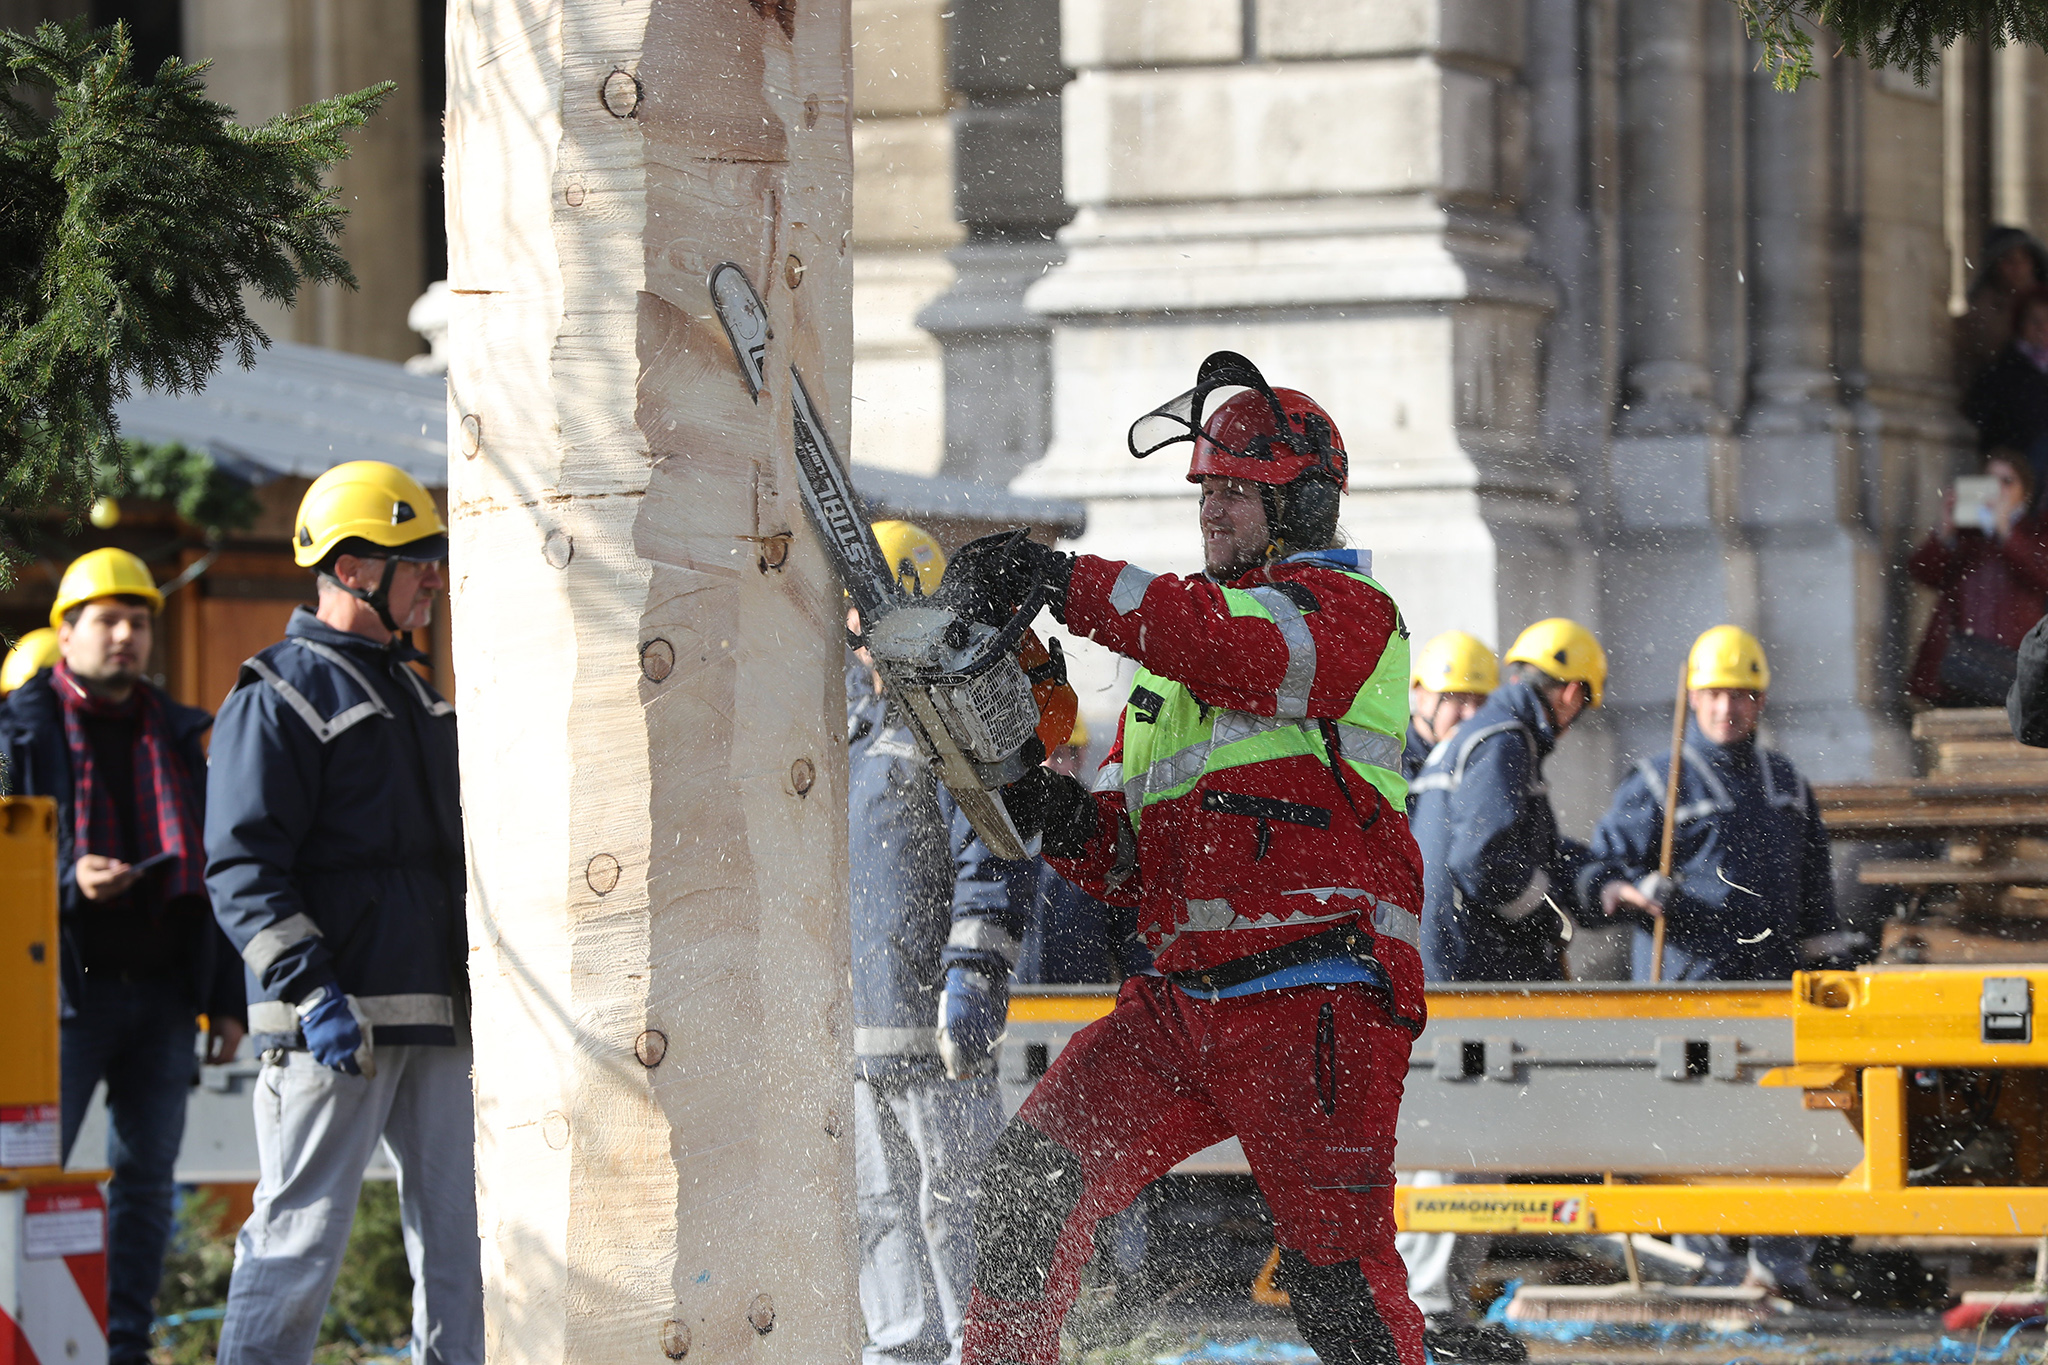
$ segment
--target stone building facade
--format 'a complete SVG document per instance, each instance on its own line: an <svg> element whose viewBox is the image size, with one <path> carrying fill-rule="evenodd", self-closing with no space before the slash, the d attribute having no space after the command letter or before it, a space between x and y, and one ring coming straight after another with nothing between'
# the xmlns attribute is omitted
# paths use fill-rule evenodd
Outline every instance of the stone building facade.
<svg viewBox="0 0 2048 1365"><path fill-rule="evenodd" d="M1899 681L1916 603L1895 567L1968 457L1972 436L1954 412L1950 310L1990 221L2041 226L2039 53L1956 51L1928 85L1823 56L1819 78L1792 95L1773 91L1726 0L1064 0L1064 196L1075 217L1059 235L1063 256L1025 295L1050 330L1052 429L1046 453L1015 486L1090 502L1085 548L1182 570L1196 566L1195 501L1178 456L1139 465L1123 449L1130 420L1188 385L1202 355L1227 346L1328 403L1353 455L1345 527L1403 604L1417 639L1457 626L1500 646L1533 619L1566 613L1597 627L1614 659L1607 709L1561 750L1552 781L1577 825L1598 812L1620 761L1663 743L1684 648L1705 627L1729 620L1758 632L1773 658L1772 739L1818 778L1902 772L1911 764ZM1080 650L1086 705L1105 720L1121 694L1110 663Z"/></svg>
<svg viewBox="0 0 2048 1365"><path fill-rule="evenodd" d="M1615 657L1610 707L1560 755L1559 790L1585 816L1627 754L1661 743L1680 654L1697 630L1725 619L1756 629L1774 656L1774 739L1820 777L1900 772L1910 763L1898 679L1925 606L1896 569L1969 452L1948 358L1949 321L1990 223L2048 228L2048 57L1961 46L1927 84L1822 56L1820 78L1791 96L1770 90L1729 0L857 0L852 13L856 87L854 456L865 463L972 478L1090 502L1086 547L1180 569L1194 565L1193 493L1170 458L1134 464L1122 445L1131 418L1187 385L1202 355L1229 346L1329 402L1354 454L1346 527L1402 601L1417 636L1461 626L1498 645L1535 617L1565 612L1597 625ZM345 244L363 289L319 292L293 315L268 318L279 336L396 360L422 349L404 315L443 257L438 198L441 0L0 0L0 21L126 17L157 48L213 59L212 90L251 118L388 77L402 86L338 175L353 214ZM1088 710L1106 722L1121 694L1113 663L1077 650Z"/></svg>

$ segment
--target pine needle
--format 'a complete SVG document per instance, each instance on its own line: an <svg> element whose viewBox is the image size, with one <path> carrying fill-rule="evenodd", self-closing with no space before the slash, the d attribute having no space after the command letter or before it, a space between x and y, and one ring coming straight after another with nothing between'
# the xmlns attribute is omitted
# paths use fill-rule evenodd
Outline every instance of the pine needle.
<svg viewBox="0 0 2048 1365"><path fill-rule="evenodd" d="M246 312L244 290L289 307L307 282L356 283L337 245L346 212L323 176L349 153L344 134L364 124L395 86L389 83L308 105L249 128L204 93L205 63L164 62L152 76L135 73L127 25L92 31L82 24L44 23L31 36L0 29L0 68L14 88L0 91L0 507L60 507L76 518L124 467L113 408L137 385L172 393L199 389L229 349L245 368L269 339ZM0 584L10 578L17 547L0 542Z"/></svg>

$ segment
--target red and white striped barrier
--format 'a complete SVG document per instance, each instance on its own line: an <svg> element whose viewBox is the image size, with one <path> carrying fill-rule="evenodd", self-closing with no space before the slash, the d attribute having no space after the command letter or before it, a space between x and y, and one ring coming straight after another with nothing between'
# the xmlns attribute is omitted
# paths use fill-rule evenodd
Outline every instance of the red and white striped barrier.
<svg viewBox="0 0 2048 1365"><path fill-rule="evenodd" d="M99 1186L53 1172L51 1181L0 1189L0 1365L105 1365L107 1317L106 1209Z"/></svg>

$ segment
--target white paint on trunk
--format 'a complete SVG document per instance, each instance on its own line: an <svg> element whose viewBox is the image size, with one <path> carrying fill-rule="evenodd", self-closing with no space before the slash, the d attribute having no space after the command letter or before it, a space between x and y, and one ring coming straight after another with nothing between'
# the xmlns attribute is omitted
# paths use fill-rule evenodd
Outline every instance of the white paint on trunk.
<svg viewBox="0 0 2048 1365"><path fill-rule="evenodd" d="M498 1362L638 1361L849 1360L860 1338L853 1286L841 601L794 497L787 385L749 401L704 291L709 267L732 258L757 282L775 319L768 374L798 363L835 434L847 432L850 353L848 42L846 0L687 0L457 0L448 27L452 549L477 1046L479 1188L491 1358ZM796 532L786 568L763 570L757 537Z"/></svg>

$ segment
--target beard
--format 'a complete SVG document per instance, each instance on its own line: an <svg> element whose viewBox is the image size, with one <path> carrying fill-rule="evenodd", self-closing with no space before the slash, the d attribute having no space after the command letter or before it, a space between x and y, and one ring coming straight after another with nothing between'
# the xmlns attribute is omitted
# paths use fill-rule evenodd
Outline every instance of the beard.
<svg viewBox="0 0 2048 1365"><path fill-rule="evenodd" d="M1215 581L1229 583L1263 566L1267 562L1263 549L1242 553L1229 563L1220 565L1214 564L1205 564L1205 573Z"/></svg>

